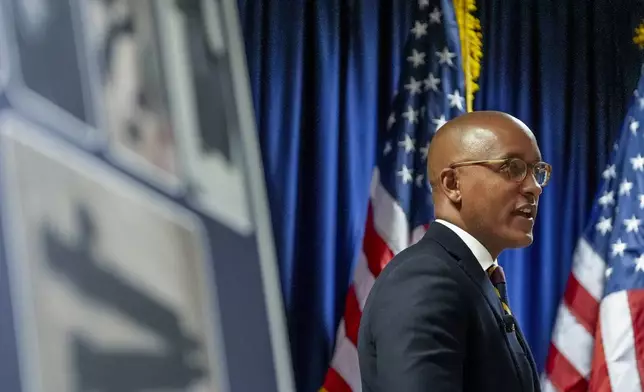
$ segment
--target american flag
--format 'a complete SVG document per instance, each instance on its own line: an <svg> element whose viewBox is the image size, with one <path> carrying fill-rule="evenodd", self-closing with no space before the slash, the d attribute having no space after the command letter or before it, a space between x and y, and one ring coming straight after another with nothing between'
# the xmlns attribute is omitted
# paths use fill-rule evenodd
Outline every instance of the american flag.
<svg viewBox="0 0 644 392"><path fill-rule="evenodd" d="M639 82L610 162L603 174L603 182L593 206L589 222L575 249L571 271L555 322L542 382L544 391L572 392L577 391L627 392L644 390L642 373L644 366L644 265L644 125L644 90L644 79L641 75Z"/></svg>
<svg viewBox="0 0 644 392"><path fill-rule="evenodd" d="M361 391L361 385L357 349L357 338L362 309L376 277L393 256L422 237L434 213L430 191L426 177L427 154L432 135L448 120L465 112L464 76L462 68L459 32L455 11L451 1L420 0L414 11L414 19L405 46L397 93L393 99L392 110L388 118L383 143L372 178L363 243L346 300L344 315L338 327L334 353L322 389L330 392Z"/></svg>

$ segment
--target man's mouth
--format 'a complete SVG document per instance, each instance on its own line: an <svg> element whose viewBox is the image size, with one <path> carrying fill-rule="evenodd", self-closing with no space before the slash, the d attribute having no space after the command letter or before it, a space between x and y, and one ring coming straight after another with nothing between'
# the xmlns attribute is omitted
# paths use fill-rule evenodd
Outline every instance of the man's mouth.
<svg viewBox="0 0 644 392"><path fill-rule="evenodd" d="M536 215L536 206L532 204L527 204L517 208L514 212L514 214L523 217L527 219L534 219Z"/></svg>

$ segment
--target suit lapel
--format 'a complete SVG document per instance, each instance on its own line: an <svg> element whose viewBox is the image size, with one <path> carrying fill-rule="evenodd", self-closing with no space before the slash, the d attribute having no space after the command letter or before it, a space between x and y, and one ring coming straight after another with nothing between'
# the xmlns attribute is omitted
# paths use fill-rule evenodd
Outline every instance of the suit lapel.
<svg viewBox="0 0 644 392"><path fill-rule="evenodd" d="M529 362L532 372L533 384L536 392L540 390L539 384L540 386L539 376L535 362L531 351L523 335L521 330L517 324L516 329L517 337L524 350L526 356Z"/></svg>
<svg viewBox="0 0 644 392"><path fill-rule="evenodd" d="M477 285L486 299L496 318L500 325L502 324L503 309L500 301L489 278L474 255L466 244L461 240L459 236L450 229L438 222L433 222L429 226L423 240L434 240L457 260L464 270Z"/></svg>

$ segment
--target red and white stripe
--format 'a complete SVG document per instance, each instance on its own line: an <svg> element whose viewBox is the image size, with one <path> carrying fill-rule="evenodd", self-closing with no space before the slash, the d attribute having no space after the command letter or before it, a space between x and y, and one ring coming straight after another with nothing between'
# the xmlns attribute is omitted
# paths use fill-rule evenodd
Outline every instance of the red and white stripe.
<svg viewBox="0 0 644 392"><path fill-rule="evenodd" d="M344 315L338 328L334 353L321 391L334 392L356 392L361 391L360 374L358 364L357 341L358 330L363 307L375 280L383 268L396 254L421 238L426 230L426 226L417 227L410 233L407 218L403 210L395 200L380 183L378 168L375 168L372 178L369 203L361 253L354 271L352 284L349 288L346 299Z"/></svg>
<svg viewBox="0 0 644 392"><path fill-rule="evenodd" d="M583 391L612 392L632 392L644 390L639 371L644 369L644 291L622 291L614 293L602 299L605 278L606 264L600 255L596 253L586 240L580 239L574 255L572 269L557 316L546 361L542 384L543 392L579 392Z"/></svg>

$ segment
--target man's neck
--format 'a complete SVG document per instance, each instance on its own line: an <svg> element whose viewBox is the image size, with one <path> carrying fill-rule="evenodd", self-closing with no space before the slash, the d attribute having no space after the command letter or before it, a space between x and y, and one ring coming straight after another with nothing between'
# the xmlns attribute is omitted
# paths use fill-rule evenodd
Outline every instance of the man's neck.
<svg viewBox="0 0 644 392"><path fill-rule="evenodd" d="M465 243L484 270L486 270L494 264L496 263L496 257L492 255L486 247L474 236L465 229L452 222L437 217L436 222L442 224L450 229Z"/></svg>

